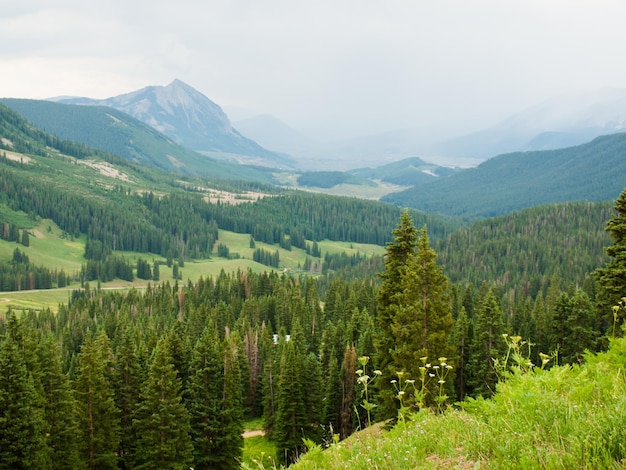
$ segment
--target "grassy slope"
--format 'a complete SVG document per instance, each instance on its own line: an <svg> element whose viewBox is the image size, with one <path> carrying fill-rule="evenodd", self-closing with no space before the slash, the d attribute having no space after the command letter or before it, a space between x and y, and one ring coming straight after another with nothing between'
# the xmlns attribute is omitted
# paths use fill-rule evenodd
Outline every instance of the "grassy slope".
<svg viewBox="0 0 626 470"><path fill-rule="evenodd" d="M626 451L626 383L624 372L626 361L626 339L613 340L609 352L587 356L587 364L572 367L561 366L546 370L537 369L525 373L518 370L498 386L497 393L491 400L468 400L462 408L437 415L427 411L415 415L411 421L397 426L388 432L375 428L358 433L325 451L315 448L303 457L295 469L332 469L336 468L367 469L457 468L464 469L487 468L492 469L623 468Z"/></svg>
<svg viewBox="0 0 626 470"><path fill-rule="evenodd" d="M36 265L43 265L52 269L64 270L68 274L80 272L84 259L85 236L75 239L68 239L54 223L48 220L41 221L36 225L23 214L11 213L12 220L21 220L30 230L30 247L25 247L17 243L0 240L0 260L11 259L14 249L18 248L29 256L30 261ZM226 245L232 254L239 253L240 259L228 259L213 257L209 259L185 261L184 267L180 269L183 281L195 281L201 277L215 277L223 270L228 273L250 269L257 273L273 269L252 260L253 249L249 247L250 235L241 234L220 230L218 243ZM80 287L78 283L73 283L68 288L60 289L13 292L0 292L0 311L5 311L10 307L16 309L41 309L49 307L55 312L59 303L67 303L69 291ZM384 247L362 244L352 244L345 242L323 241L318 243L323 253L336 253L344 251L349 255L359 252L368 256L384 253ZM308 255L302 250L294 247L290 252L276 246L257 242L255 246L273 252L278 249L280 254L280 270L285 269L297 273ZM103 289L125 289L146 287L150 281L136 279L132 282L117 280L101 284ZM147 253L119 252L134 265L140 256L152 264L155 260L165 263L165 259L157 255ZM174 282L171 269L163 264L159 270L160 278L159 282Z"/></svg>

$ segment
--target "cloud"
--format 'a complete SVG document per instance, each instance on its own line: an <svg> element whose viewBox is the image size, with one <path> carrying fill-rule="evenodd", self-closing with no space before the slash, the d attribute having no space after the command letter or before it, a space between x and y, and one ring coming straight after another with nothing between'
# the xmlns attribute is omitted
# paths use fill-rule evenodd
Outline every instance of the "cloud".
<svg viewBox="0 0 626 470"><path fill-rule="evenodd" d="M626 63L620 59L626 33L621 24L626 4L616 0L599 0L593 3L576 0L528 0L520 3L497 0L440 0L432 2L416 0L360 0L297 2L285 0L192 1L60 0L53 2L33 0L12 1L0 0L0 69L12 72L0 75L0 90L3 95L35 97L70 94L104 97L126 92L152 84L165 84L179 77L221 105L235 105L273 114L297 126L355 134L395 128L427 125L432 122L463 122L469 127L489 123L561 92L626 84Z"/></svg>

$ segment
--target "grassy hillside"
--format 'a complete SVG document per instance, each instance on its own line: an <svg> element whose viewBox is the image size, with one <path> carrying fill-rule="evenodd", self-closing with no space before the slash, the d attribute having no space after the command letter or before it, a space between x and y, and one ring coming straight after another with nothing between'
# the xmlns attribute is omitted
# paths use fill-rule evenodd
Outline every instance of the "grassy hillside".
<svg viewBox="0 0 626 470"><path fill-rule="evenodd" d="M616 134L597 138L591 142L580 146L557 150L514 153L494 157L475 168L463 170L432 182L383 197L383 201L427 211L472 218L495 216L538 205L566 201L613 201L623 191L626 174L626 134Z"/></svg>
<svg viewBox="0 0 626 470"><path fill-rule="evenodd" d="M609 352L588 356L586 364L579 366L560 366L545 370L538 367L531 371L524 362L515 366L498 386L496 395L490 399L469 400L441 414L424 411L413 416L405 423L400 422L390 431L385 431L379 426L358 433L326 450L314 446L293 469L410 469L419 468L430 469L453 468L464 469L491 468L495 469L622 468L626 452L626 382L623 377L626 360L626 338L612 341Z"/></svg>
<svg viewBox="0 0 626 470"><path fill-rule="evenodd" d="M265 169L241 165L209 157L180 146L172 140L146 124L118 110L103 106L88 106L64 104L40 100L12 99L0 99L1 103L16 111L38 127L61 138L80 143L118 155L132 162L153 167L172 172L217 178L249 180L270 183L274 182L271 172Z"/></svg>

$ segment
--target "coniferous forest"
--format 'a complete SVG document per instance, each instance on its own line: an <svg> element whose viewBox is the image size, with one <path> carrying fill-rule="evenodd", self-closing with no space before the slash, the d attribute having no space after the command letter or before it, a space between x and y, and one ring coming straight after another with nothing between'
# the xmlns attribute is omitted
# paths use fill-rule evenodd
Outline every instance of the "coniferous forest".
<svg viewBox="0 0 626 470"><path fill-rule="evenodd" d="M134 191L128 182L106 187L86 180L69 191L56 184L51 171L2 157L0 173L0 237L12 246L12 258L0 263L0 288L6 291L70 286L67 302L52 310L7 311L0 323L0 468L144 468L240 468L245 420L261 418L267 438L276 443L278 464L291 465L311 446L342 440L378 421L393 427L421 409L441 414L459 402L492 397L503 379L512 344L525 344L528 363L549 367L584 363L586 351L605 351L611 339L623 335L626 256L626 191L613 203L574 202L536 207L500 217L470 222L366 201L265 188L269 196L242 205L211 203L194 185L169 181L171 191ZM187 260L235 256L219 241L220 229L248 235L257 262L267 265L267 271L240 270L188 281L176 274L173 281L159 282L159 263L147 261L152 254L167 258L177 270ZM31 235L26 222L42 219L52 220L68 239L85 238L84 266L78 274L37 266L28 256ZM321 253L318 243L325 240L386 245L384 257ZM67 146L80 160L89 150L33 133L21 143L32 154L51 159L49 147ZM300 248L314 258L298 276L279 271L278 249ZM99 285L114 278L130 280L136 277L153 281L145 290L108 290ZM17 144L27 125L15 117L13 138ZM138 252L142 256L132 265L119 254L122 249ZM619 445L611 458L622 463L626 453ZM164 176L155 172L143 175L155 183ZM254 247L256 241L275 246L277 251ZM251 190L259 185L222 182ZM45 151L35 139L45 139Z"/></svg>
<svg viewBox="0 0 626 470"><path fill-rule="evenodd" d="M272 271L225 273L193 283L156 284L143 291L103 291L85 286L54 314L48 310L6 314L0 346L0 460L4 468L239 468L244 418L262 417L268 437L276 442L281 463L290 464L304 451L303 439L321 443L335 435L342 439L371 422L398 418L397 378L414 381L420 392L402 404L402 409L439 408L466 397L491 396L499 379L495 365L507 352L504 334L533 339L532 359L541 363L543 355L557 354L559 363L580 363L584 350L603 350L606 336L621 323L605 305L616 305L623 290L623 230L626 192L618 200L607 227L614 241L607 254L614 259L579 284L563 282L557 269L549 279L542 279L524 288L508 299L500 284L485 281L478 285L450 280L439 263L426 228L416 228L408 212L401 214L377 276L350 279L337 275L292 277Z"/></svg>

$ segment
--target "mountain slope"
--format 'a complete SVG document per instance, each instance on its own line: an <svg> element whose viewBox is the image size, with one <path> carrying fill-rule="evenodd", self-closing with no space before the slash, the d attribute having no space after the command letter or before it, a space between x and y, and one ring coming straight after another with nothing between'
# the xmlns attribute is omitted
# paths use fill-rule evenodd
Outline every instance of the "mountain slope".
<svg viewBox="0 0 626 470"><path fill-rule="evenodd" d="M427 211L472 218L492 216L507 213L524 208L553 202L614 200L624 188L626 177L626 134L616 134L597 138L591 142L580 146L557 150L528 152L500 155L484 162L477 167L460 171L445 178L384 197L383 201Z"/></svg>
<svg viewBox="0 0 626 470"><path fill-rule="evenodd" d="M497 155L510 152L534 150L546 150L578 145L589 141L596 137L626 130L626 89L604 88L593 92L569 94L551 99L513 115L490 128L453 139L434 146L433 151L437 154L443 155L479 157L485 159Z"/></svg>
<svg viewBox="0 0 626 470"><path fill-rule="evenodd" d="M38 100L30 100L5 98L0 100L4 104L19 113L35 125L61 138L77 142L118 155L130 161L174 172L195 175L226 179L243 179L270 183L274 180L267 171L218 160L184 148L146 124L118 110L104 106L81 106Z"/></svg>
<svg viewBox="0 0 626 470"><path fill-rule="evenodd" d="M374 168L367 168L354 170L347 172L353 175L374 180L378 180L393 184L407 186L415 186L436 180L440 177L449 175L457 170L447 167L445 167L426 162L418 157L412 157Z"/></svg>
<svg viewBox="0 0 626 470"><path fill-rule="evenodd" d="M108 106L124 112L145 123L167 136L180 145L204 153L219 153L253 157L261 159L271 166L286 165L286 159L273 152L265 149L252 140L245 137L233 128L227 116L217 104L190 86L179 80L175 80L167 86L150 86L136 91L102 100L96 100L88 98L59 98L54 100L70 104L87 104Z"/></svg>

